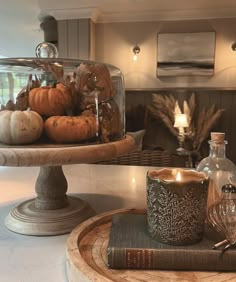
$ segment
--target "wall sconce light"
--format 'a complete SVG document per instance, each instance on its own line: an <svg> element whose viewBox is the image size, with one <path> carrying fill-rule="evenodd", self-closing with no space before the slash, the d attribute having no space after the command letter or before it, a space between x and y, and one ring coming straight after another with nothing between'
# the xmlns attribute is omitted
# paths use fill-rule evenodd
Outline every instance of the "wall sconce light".
<svg viewBox="0 0 236 282"><path fill-rule="evenodd" d="M232 50L235 51L236 51L236 42L234 42L231 46Z"/></svg>
<svg viewBox="0 0 236 282"><path fill-rule="evenodd" d="M137 56L140 52L140 48L137 44L133 49L133 54L134 52L133 59L135 61L137 61Z"/></svg>

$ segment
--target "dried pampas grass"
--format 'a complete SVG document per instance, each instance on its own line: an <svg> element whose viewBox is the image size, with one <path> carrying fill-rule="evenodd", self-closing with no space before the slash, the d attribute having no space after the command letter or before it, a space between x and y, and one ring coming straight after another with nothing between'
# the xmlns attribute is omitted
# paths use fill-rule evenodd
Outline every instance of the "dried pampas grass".
<svg viewBox="0 0 236 282"><path fill-rule="evenodd" d="M171 95L166 96L158 94L152 94L152 105L148 107L148 110L151 115L152 116L157 119L161 119L166 126L174 136L178 137L178 130L175 128L173 126L175 118L175 114L176 100L173 95L169 94Z"/></svg>
<svg viewBox="0 0 236 282"><path fill-rule="evenodd" d="M223 109L216 109L215 105L212 105L209 109L204 108L197 113L197 107L194 93L192 93L188 101L184 101L183 106L183 113L186 114L189 126L186 130L186 134L185 138L190 150L194 150L199 151L203 142L209 137L210 132L212 128L216 123L222 115L225 110ZM178 138L178 130L174 127L175 115L182 113L178 102L172 94L166 95L156 94L152 94L152 105L148 107L148 110L151 115L152 116L157 119L161 119L162 121L173 135Z"/></svg>
<svg viewBox="0 0 236 282"><path fill-rule="evenodd" d="M226 110L222 109L216 109L214 103L208 110L204 109L199 113L197 122L195 123L199 126L196 127L196 133L194 137L194 148L197 150L199 150L202 144L208 137L212 128L216 123L222 115L222 113Z"/></svg>

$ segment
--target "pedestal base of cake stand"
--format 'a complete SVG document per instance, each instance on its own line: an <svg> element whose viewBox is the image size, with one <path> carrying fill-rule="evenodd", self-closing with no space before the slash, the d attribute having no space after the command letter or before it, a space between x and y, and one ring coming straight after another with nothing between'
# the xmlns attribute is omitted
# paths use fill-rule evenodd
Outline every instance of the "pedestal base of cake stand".
<svg viewBox="0 0 236 282"><path fill-rule="evenodd" d="M67 197L67 181L62 169L62 165L84 163L91 163L100 161L106 159L110 159L130 152L134 147L135 141L131 136L127 135L122 140L107 143L84 146L67 146L55 145L52 147L40 145L38 146L34 145L24 147L0 146L0 166L40 166L40 172L35 185L35 189L37 197L22 203L12 210L5 220L6 227L10 230L21 234L38 236L57 235L71 232L76 226L95 214L94 210L85 202L79 198Z"/></svg>
<svg viewBox="0 0 236 282"><path fill-rule="evenodd" d="M44 167L44 166L40 168L40 172L36 182L35 188L37 196L37 198L25 201L13 209L5 219L5 224L8 229L14 232L26 235L42 236L63 234L71 232L77 225L89 218L95 214L94 210L89 206L89 204L78 198L73 197L69 197L66 195L67 189L67 181L65 177L61 166L52 166Z"/></svg>

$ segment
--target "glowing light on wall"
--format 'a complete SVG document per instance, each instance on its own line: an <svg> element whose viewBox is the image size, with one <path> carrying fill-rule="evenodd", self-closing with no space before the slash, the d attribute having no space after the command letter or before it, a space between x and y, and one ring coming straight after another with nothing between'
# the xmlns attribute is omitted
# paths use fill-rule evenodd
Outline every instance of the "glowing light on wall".
<svg viewBox="0 0 236 282"><path fill-rule="evenodd" d="M137 44L133 49L133 54L134 52L133 59L135 61L137 61L138 57L138 55L140 52L140 48Z"/></svg>

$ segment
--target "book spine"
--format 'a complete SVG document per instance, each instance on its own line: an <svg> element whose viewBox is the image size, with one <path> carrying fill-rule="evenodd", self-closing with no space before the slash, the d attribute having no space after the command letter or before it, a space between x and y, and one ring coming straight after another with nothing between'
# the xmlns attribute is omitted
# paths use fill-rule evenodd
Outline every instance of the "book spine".
<svg viewBox="0 0 236 282"><path fill-rule="evenodd" d="M108 262L108 266L111 268L115 268L144 269L152 269L153 267L153 250L151 249L146 250L144 249L140 249L142 250L136 249L108 248L107 253Z"/></svg>
<svg viewBox="0 0 236 282"><path fill-rule="evenodd" d="M210 250L212 249L201 251L184 250L182 251L178 250L178 251L154 249L148 249L120 248L108 247L107 251L108 267L116 269L151 269L174 270L208 270L214 271L218 270L231 271L236 271L235 256L235 252L227 252L222 255L222 252L219 250Z"/></svg>

